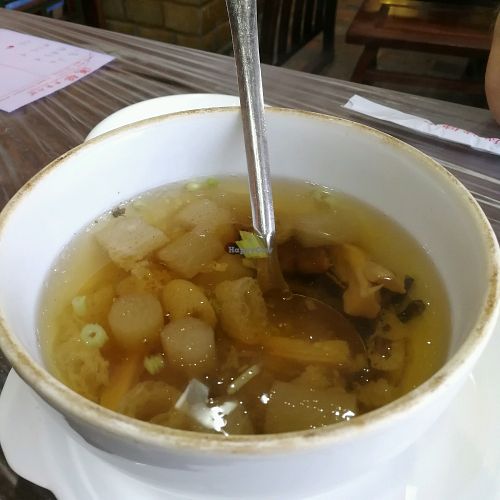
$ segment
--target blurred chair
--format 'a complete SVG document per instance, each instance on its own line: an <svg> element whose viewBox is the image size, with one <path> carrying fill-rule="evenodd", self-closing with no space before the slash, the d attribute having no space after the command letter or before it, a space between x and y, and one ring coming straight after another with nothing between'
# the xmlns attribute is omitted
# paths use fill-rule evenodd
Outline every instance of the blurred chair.
<svg viewBox="0 0 500 500"><path fill-rule="evenodd" d="M10 10L19 10L32 13L41 14L47 16L51 16L54 10L64 7L64 0L0 0L0 6Z"/></svg>
<svg viewBox="0 0 500 500"><path fill-rule="evenodd" d="M323 32L323 39L322 46L317 56L308 61L307 66L303 71L318 72L327 64L332 61L334 52L334 36L337 0L258 0L259 13L260 53L262 62L274 65L281 65L318 35Z"/></svg>
<svg viewBox="0 0 500 500"><path fill-rule="evenodd" d="M0 6L10 10L18 10L41 15L51 17L56 9L62 9L64 20L95 26L100 26L102 23L102 14L99 0L0 0Z"/></svg>
<svg viewBox="0 0 500 500"><path fill-rule="evenodd" d="M101 2L100 0L65 0L64 16L67 20L81 22L89 26L102 27L104 26L103 16Z"/></svg>
<svg viewBox="0 0 500 500"><path fill-rule="evenodd" d="M491 30L495 11L494 0L443 0L439 2L420 0L364 0L346 34L346 42L365 45L352 75L351 81L371 84L378 82L396 83L410 86L431 87L473 95L484 96L484 84L481 78L481 71L474 71L474 67L482 67L487 57L491 42ZM382 70L377 67L378 50L382 48L404 50L460 56L469 59L468 69L460 79L455 79Z"/></svg>

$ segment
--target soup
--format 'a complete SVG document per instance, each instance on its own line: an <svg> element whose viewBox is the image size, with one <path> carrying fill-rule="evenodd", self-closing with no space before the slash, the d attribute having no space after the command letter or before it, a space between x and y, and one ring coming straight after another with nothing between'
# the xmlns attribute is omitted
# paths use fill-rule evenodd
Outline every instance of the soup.
<svg viewBox="0 0 500 500"><path fill-rule="evenodd" d="M158 425L192 431L219 433L224 435L276 433L309 429L346 421L393 401L425 381L444 363L451 330L447 297L437 272L424 250L395 222L360 201L322 187L285 180L274 181L273 192L277 222L278 255L290 290L322 301L336 309L363 338L364 350L354 350L334 328L315 327L314 300L306 314L294 310L285 319L264 285L261 262L266 248L252 231L247 179L233 177L220 179L201 179L181 185L170 185L145 193L95 220L71 242L55 264L45 286L41 302L40 337L46 363L54 375L79 394L111 410Z"/></svg>

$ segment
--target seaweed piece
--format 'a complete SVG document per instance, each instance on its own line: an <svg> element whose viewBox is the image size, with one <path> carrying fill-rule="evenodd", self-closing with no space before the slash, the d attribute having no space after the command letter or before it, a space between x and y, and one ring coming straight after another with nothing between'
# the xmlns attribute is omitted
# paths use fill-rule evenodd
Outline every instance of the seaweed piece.
<svg viewBox="0 0 500 500"><path fill-rule="evenodd" d="M414 282L415 281L413 277L407 275L404 279L404 286L406 294L409 292Z"/></svg>
<svg viewBox="0 0 500 500"><path fill-rule="evenodd" d="M376 336L378 337L374 337L373 346L373 352L381 356L386 357L391 357L391 351L392 341L383 337Z"/></svg>
<svg viewBox="0 0 500 500"><path fill-rule="evenodd" d="M346 376L347 382L347 386L348 390L354 390L355 385L363 385L373 380L375 373L373 369L369 367L365 367L358 371Z"/></svg>
<svg viewBox="0 0 500 500"><path fill-rule="evenodd" d="M391 291L385 288L381 288L381 302L382 308L386 308L391 305L395 306L401 304L407 297L409 292L412 287L415 280L410 276L406 275L404 279L404 283L405 293L399 293Z"/></svg>
<svg viewBox="0 0 500 500"><path fill-rule="evenodd" d="M387 309L392 305L396 305L404 300L406 294L399 294L383 288L380 289L381 309Z"/></svg>
<svg viewBox="0 0 500 500"><path fill-rule="evenodd" d="M405 323L418 316L422 314L426 308L426 303L418 299L410 301L407 305L402 311L397 314L398 319L403 323Z"/></svg>
<svg viewBox="0 0 500 500"><path fill-rule="evenodd" d="M374 334L378 323L378 319L371 319L360 317L348 316L348 318L362 338L365 343L368 338Z"/></svg>
<svg viewBox="0 0 500 500"><path fill-rule="evenodd" d="M320 275L325 273L331 268L331 261L327 247L322 246L314 247L304 247L293 238L278 246L278 254L281 268L284 273L308 275Z"/></svg>
<svg viewBox="0 0 500 500"><path fill-rule="evenodd" d="M343 290L334 282L329 279L326 274L318 275L304 275L296 274L290 275L286 274L285 278L291 290L295 293L311 297L321 301L329 305L342 314L343 314L342 303L342 296Z"/></svg>
<svg viewBox="0 0 500 500"><path fill-rule="evenodd" d="M116 218L124 215L126 211L125 207L119 207L121 206L114 208L111 213L114 218Z"/></svg>

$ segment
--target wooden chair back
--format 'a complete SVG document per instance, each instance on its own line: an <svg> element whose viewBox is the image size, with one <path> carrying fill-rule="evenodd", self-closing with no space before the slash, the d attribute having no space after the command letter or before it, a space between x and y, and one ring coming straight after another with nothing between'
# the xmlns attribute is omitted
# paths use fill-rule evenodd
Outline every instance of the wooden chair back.
<svg viewBox="0 0 500 500"><path fill-rule="evenodd" d="M268 64L281 65L285 62L294 54L323 31L323 45L322 52L312 64L319 67L324 65L333 57L334 35L334 30L337 0L258 0L259 14L260 47L261 61Z"/></svg>
<svg viewBox="0 0 500 500"><path fill-rule="evenodd" d="M48 16L55 8L62 7L64 4L64 0L0 0L0 6L8 9L24 11L24 12L35 13L44 15Z"/></svg>

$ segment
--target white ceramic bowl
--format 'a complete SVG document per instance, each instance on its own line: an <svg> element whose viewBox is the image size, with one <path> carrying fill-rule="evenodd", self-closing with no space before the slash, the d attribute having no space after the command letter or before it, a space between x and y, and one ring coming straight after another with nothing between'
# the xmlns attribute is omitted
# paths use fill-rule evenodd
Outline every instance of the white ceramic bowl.
<svg viewBox="0 0 500 500"><path fill-rule="evenodd" d="M109 460L137 475L170 484L173 490L190 494L209 492L218 498L284 498L310 495L329 489L332 484L365 471L374 464L393 456L409 445L437 418L461 385L485 345L497 317L499 255L497 241L482 211L464 187L433 160L391 137L353 123L317 114L270 108L267 115L273 173L334 187L368 202L406 227L428 252L439 269L449 295L452 317L452 339L447 364L423 385L393 403L347 423L309 431L275 435L222 437L172 430L129 419L87 401L58 382L44 369L37 337L38 299L47 273L58 255L74 234L100 214L139 193L162 184L208 175L243 174L246 169L239 108L186 112L136 123L93 139L53 162L21 189L4 210L0 218L0 346L23 379L64 416L85 439L109 453Z"/></svg>
<svg viewBox="0 0 500 500"><path fill-rule="evenodd" d="M113 113L107 117L91 130L86 139L87 140L93 139L98 136L123 126L128 125L146 119L179 112L197 109L239 106L239 97L230 95L220 94L208 94L184 94L164 96L143 101L127 106Z"/></svg>

